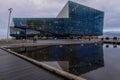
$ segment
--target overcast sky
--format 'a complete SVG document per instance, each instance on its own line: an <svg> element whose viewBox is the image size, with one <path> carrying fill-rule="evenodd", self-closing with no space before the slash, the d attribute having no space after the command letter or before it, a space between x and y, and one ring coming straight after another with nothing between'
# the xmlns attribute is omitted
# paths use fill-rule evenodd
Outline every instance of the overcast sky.
<svg viewBox="0 0 120 80"><path fill-rule="evenodd" d="M69 0L0 0L0 37L4 37L5 39L7 32L8 15L9 11L7 10L10 8L13 8L12 17L25 18L23 17L28 18L35 17L33 18L49 17L56 17L57 15L63 7L67 2ZM115 30L120 31L120 0L70 0L76 2L77 2L96 9L101 10L105 12L104 27L104 31L110 30L113 31L111 30L117 31Z"/></svg>

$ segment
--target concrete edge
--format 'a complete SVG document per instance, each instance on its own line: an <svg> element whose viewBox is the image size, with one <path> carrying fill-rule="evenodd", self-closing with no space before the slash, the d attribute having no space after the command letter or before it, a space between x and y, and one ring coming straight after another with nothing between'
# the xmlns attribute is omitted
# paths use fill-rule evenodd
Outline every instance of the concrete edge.
<svg viewBox="0 0 120 80"><path fill-rule="evenodd" d="M43 63L33 59L25 56L17 53L17 52L12 51L3 47L0 47L1 49L15 55L19 57L24 59L25 60L30 62L34 64L47 70L56 74L64 77L70 80L87 80L85 79L70 73L60 70L56 68Z"/></svg>

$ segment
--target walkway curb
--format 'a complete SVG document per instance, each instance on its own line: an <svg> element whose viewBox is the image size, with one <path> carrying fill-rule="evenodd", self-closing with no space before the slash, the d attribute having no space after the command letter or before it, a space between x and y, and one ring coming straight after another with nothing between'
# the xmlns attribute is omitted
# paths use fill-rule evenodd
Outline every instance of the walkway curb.
<svg viewBox="0 0 120 80"><path fill-rule="evenodd" d="M33 59L25 56L17 53L8 49L7 49L3 47L0 48L6 51L19 57L32 63L47 70L56 74L64 77L70 80L87 80L85 79L70 73L63 71L48 65Z"/></svg>

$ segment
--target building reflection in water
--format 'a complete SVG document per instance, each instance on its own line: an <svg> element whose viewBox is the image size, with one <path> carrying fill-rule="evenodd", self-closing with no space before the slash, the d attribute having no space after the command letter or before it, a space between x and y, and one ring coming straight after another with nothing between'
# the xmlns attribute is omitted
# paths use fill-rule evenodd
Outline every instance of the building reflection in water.
<svg viewBox="0 0 120 80"><path fill-rule="evenodd" d="M19 50L15 49L17 51L22 54L34 59L39 60L37 61L42 61L51 63L53 62L57 62L62 69L66 71L70 71L68 72L78 75L84 74L85 73L96 69L104 66L103 51L103 46L101 45L87 44L82 46L80 45L65 45L51 46L37 47L21 48L21 51L19 47Z"/></svg>

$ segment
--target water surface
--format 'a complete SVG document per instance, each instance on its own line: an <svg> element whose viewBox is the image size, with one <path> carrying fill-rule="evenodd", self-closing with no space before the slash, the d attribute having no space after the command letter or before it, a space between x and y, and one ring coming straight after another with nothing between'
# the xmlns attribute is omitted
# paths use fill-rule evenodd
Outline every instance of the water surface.
<svg viewBox="0 0 120 80"><path fill-rule="evenodd" d="M120 75L119 77L120 71L120 46L113 45L91 44L85 44L83 45L65 45L47 46L30 47L26 48L14 48L14 52L15 51L21 54L29 57L39 61L57 68L71 73L76 75L81 76L89 80L120 80Z"/></svg>

